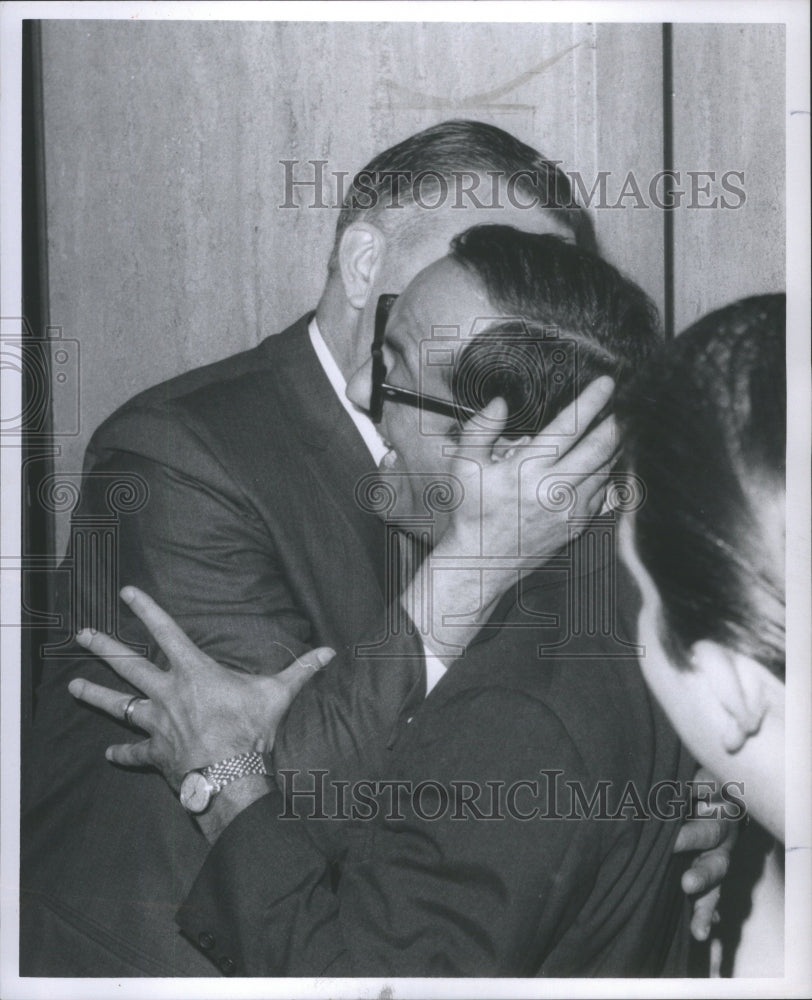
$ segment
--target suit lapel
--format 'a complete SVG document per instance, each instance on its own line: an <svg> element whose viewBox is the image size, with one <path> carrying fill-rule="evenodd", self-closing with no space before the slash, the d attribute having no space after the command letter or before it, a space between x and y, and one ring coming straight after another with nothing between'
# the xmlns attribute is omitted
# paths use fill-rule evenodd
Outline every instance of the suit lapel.
<svg viewBox="0 0 812 1000"><path fill-rule="evenodd" d="M338 399L314 351L307 329L310 316L305 316L283 333L267 340L263 344L273 356L269 363L274 372L278 393L290 418L290 424L300 442L303 458L311 467L323 491L325 501L339 508L350 530L358 537L371 562L379 584L383 591L385 574L384 557L384 525L378 517L361 509L355 500L356 486L362 477L375 471L375 464L364 441Z"/></svg>

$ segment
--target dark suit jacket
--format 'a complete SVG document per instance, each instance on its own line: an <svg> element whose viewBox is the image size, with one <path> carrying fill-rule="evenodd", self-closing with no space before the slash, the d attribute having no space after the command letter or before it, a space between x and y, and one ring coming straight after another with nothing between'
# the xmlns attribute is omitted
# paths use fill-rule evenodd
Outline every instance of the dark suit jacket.
<svg viewBox="0 0 812 1000"><path fill-rule="evenodd" d="M613 558L589 566L606 533L601 527L533 577L497 610L491 624L420 705L408 704L394 728L360 733L343 725L346 711L334 707L363 672L383 669L372 662L335 660L295 702L279 749L289 767L296 766L294 743L305 748L287 788L311 793L285 800L277 789L240 814L215 844L178 918L186 933L226 972L239 975L346 976L686 976L688 913L678 882L683 863L671 853L680 824L670 781L687 782L695 769L643 682L630 641L635 633L637 594ZM311 794L335 780L344 792L318 800ZM402 783L380 787L371 807L369 778ZM558 781L556 802L547 790Z"/></svg>
<svg viewBox="0 0 812 1000"><path fill-rule="evenodd" d="M252 350L182 376L135 397L100 427L88 448L82 498L74 523L104 524L110 476L138 474L148 486L148 502L141 510L120 516L118 550L109 564L114 594L125 582L141 587L171 613L194 640L220 662L242 670L276 672L305 648L323 643L340 650L371 631L367 623L382 618L383 526L375 516L361 510L353 499L357 480L375 468L365 445L337 399L314 354L305 319ZM104 664L75 649L78 658L50 658L41 687L24 781L21 969L30 975L210 975L217 972L179 933L172 917L206 854L206 843L161 777L114 768L104 760L104 747L130 735L119 724L73 702L65 687L74 675L127 689ZM76 570L78 553L69 551L59 582L64 629L94 623L92 590L100 585L98 574L89 585ZM127 642L148 642L141 627L122 607L121 635ZM386 681L413 685L417 665ZM376 691L383 709L390 693ZM399 707L402 692L391 695Z"/></svg>

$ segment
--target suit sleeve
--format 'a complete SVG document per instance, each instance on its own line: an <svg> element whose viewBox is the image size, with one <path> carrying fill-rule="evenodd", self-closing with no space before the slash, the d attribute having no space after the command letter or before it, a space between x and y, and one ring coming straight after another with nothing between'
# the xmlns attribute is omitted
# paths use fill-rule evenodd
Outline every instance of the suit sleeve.
<svg viewBox="0 0 812 1000"><path fill-rule="evenodd" d="M388 656L381 657L353 655L352 649L340 654L300 691L278 729L274 746L274 766L277 773L326 770L331 778L353 781L380 776L385 769L399 721L417 709L425 697L425 677L423 647L415 636L392 636L387 645Z"/></svg>
<svg viewBox="0 0 812 1000"><path fill-rule="evenodd" d="M199 432L177 412L170 415L155 407L123 412L98 433L91 444L81 514L86 523L103 513L106 494L117 478L138 476L146 486L146 503L139 510L120 516L117 579L106 584L122 615L120 633L124 641L149 645L150 637L142 625L115 596L123 584L138 586L164 607L197 645L224 666L256 673L276 673L313 644L311 622L301 613L269 528ZM304 689L277 737L276 770L326 767L335 775L370 774L380 762L395 724L409 698L419 701L424 695L422 648L416 636L392 636L383 656L359 657L355 647L343 650L329 670ZM371 608L364 634L371 638L388 635L386 618ZM104 664L83 659L82 674L108 684L112 675ZM151 658L163 663L162 653L152 644Z"/></svg>
<svg viewBox="0 0 812 1000"><path fill-rule="evenodd" d="M376 819L354 824L351 846L335 893L330 886L329 873L309 834L314 821L284 817L285 803L275 791L239 815L215 845L177 918L184 931L221 966L239 975L426 976L531 974L542 965L545 952L577 911L577 899L593 882L599 854L593 825L540 816L554 809L538 770L555 767L583 781L584 762L558 718L537 701L507 690L467 691L442 705L442 712L414 722L399 749L399 780L409 774L394 811L387 793L380 795Z"/></svg>
<svg viewBox="0 0 812 1000"><path fill-rule="evenodd" d="M117 477L141 477L148 496L141 509L120 515L118 561L113 579L104 580L114 596L122 585L133 584L150 594L207 653L224 665L249 672L275 673L310 645L310 625L297 608L291 589L275 557L274 540L249 501L203 440L179 418L147 409L124 413L97 434L89 449L80 516L86 520L105 515L105 492ZM125 641L147 643L149 636L121 604L121 634Z"/></svg>

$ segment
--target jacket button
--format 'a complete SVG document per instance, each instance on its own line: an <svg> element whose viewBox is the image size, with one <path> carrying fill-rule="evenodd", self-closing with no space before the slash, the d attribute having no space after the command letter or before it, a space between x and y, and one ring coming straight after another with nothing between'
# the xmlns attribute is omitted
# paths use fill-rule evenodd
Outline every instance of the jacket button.
<svg viewBox="0 0 812 1000"><path fill-rule="evenodd" d="M199 946L202 950L207 951L211 950L214 946L215 940L212 934L204 931L199 934L198 941Z"/></svg>
<svg viewBox="0 0 812 1000"><path fill-rule="evenodd" d="M232 958L228 956L221 957L218 962L219 967L223 974L227 976L233 975L236 969L236 964Z"/></svg>

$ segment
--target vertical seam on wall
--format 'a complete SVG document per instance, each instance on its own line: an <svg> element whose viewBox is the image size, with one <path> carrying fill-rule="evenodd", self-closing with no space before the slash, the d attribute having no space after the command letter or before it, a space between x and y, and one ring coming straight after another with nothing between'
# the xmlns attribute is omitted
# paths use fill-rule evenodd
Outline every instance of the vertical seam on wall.
<svg viewBox="0 0 812 1000"><path fill-rule="evenodd" d="M31 26L32 63L31 72L34 156L35 190L37 217L37 233L38 249L37 256L39 293L45 326L50 324L49 269L45 156L44 103L41 22L35 21Z"/></svg>
<svg viewBox="0 0 812 1000"><path fill-rule="evenodd" d="M24 408L22 422L22 543L24 556L54 556L55 515L43 507L39 500L39 487L45 475L53 471L53 457L59 450L53 435L53 394L50 346L48 335L50 316L45 162L43 73L41 22L37 20L23 21L22 96L22 297L23 335L30 341L31 353L23 356L23 366L28 368L29 378L23 377ZM34 608L53 609L53 573L46 573L42 583L26 579L26 570L23 564L22 590L24 623L22 682L22 728L24 739L35 705L35 690L41 675L41 658L37 645L43 636L42 627L26 605L31 600ZM44 377L43 412L30 418L28 410L33 383ZM38 346L44 371L37 372L35 361Z"/></svg>
<svg viewBox="0 0 812 1000"><path fill-rule="evenodd" d="M674 102L673 83L673 45L672 24L665 22L662 26L662 46L663 159L662 168L664 173L663 184L663 235L664 329L666 337L671 339L674 335L675 305L674 301L675 287L674 262L674 203L673 199L674 179L674 131L673 106Z"/></svg>

